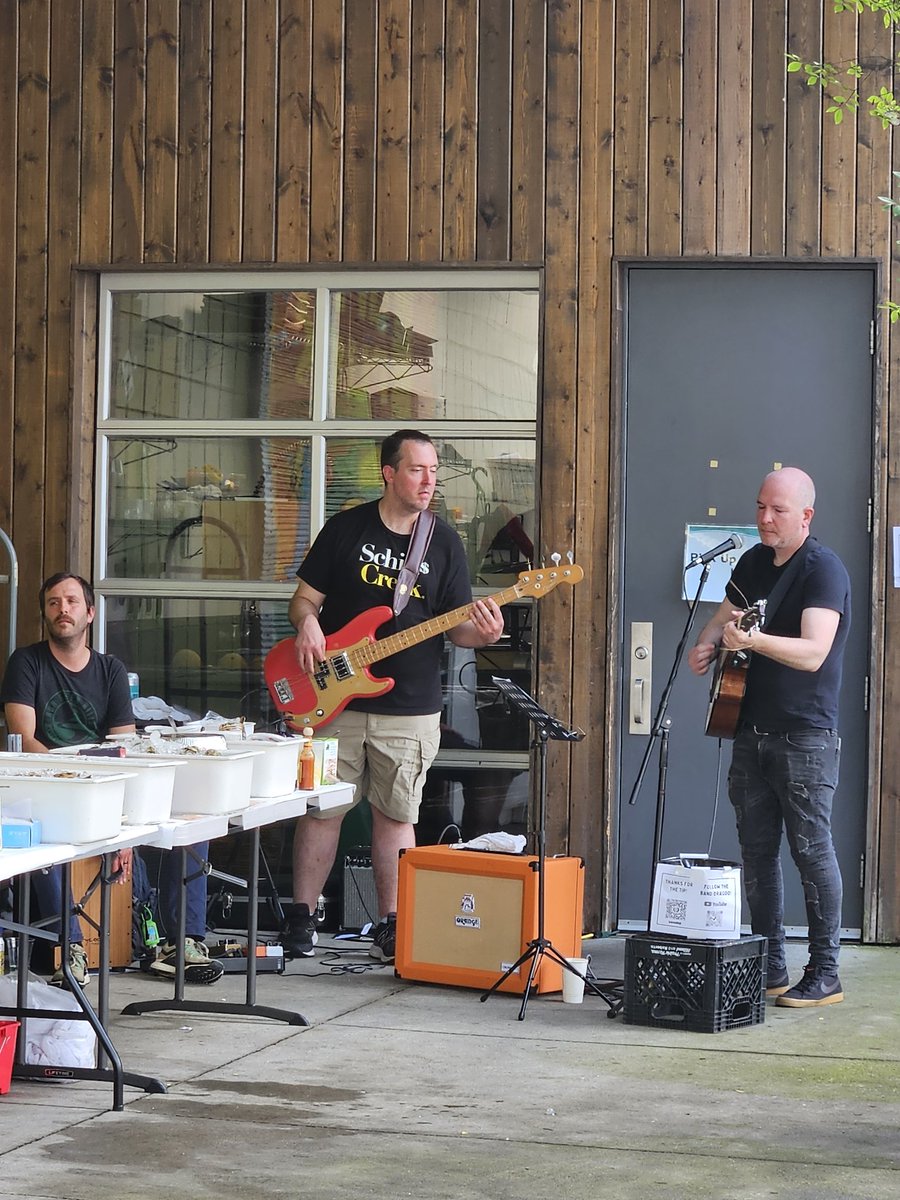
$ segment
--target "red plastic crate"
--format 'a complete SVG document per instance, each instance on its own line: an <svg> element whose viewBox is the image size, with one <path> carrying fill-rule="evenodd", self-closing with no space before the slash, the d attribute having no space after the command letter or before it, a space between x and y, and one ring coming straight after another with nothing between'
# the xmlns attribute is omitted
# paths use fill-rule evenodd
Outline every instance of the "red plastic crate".
<svg viewBox="0 0 900 1200"><path fill-rule="evenodd" d="M0 1094L9 1093L19 1024L17 1021L0 1021Z"/></svg>

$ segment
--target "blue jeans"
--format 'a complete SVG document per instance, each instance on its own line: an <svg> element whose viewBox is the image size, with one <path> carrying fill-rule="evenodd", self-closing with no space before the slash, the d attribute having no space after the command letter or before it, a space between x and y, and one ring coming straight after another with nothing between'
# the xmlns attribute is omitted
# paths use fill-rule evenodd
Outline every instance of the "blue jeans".
<svg viewBox="0 0 900 1200"><path fill-rule="evenodd" d="M60 915L63 910L62 867L54 866L44 870L34 871L31 876L32 894L41 919L57 918L55 921L49 920L46 929L60 935ZM83 932L78 919L73 913L70 917L70 943L83 943ZM72 901L70 896L67 911L71 913Z"/></svg>
<svg viewBox="0 0 900 1200"><path fill-rule="evenodd" d="M156 850L154 878L159 894L160 914L166 935L173 942L177 931L177 907L180 884L179 855L178 851ZM190 879L185 890L186 935L204 938L206 929L207 877L194 857L189 851L186 857L186 876L196 876ZM57 921L48 923L47 928L59 934L59 914L63 911L62 870L59 866L32 873L31 877L33 893L41 919L55 917ZM72 914L70 918L70 943L83 943L83 935L79 919ZM202 842L193 847L200 858L206 860L209 842ZM146 860L154 858L154 851L143 848L139 851Z"/></svg>
<svg viewBox="0 0 900 1200"><path fill-rule="evenodd" d="M139 851L146 865L151 883L158 889L160 916L167 940L174 943L177 933L177 910L181 876L179 868L180 854L178 850L163 850L153 847L142 847ZM207 875L201 871L201 865L189 850L186 855L185 876L190 877L185 889L185 932L188 937L204 938L207 925ZM202 861L207 858L209 842L196 843L193 849Z"/></svg>
<svg viewBox="0 0 900 1200"><path fill-rule="evenodd" d="M742 851L745 886L753 933L769 938L768 965L771 973L785 968L783 883L780 856L782 829L786 832L790 851L803 885L808 923L810 963L831 974L837 971L841 916L842 882L831 834L832 801L839 774L840 741L835 731L811 729L784 734L761 733L745 728L735 738L729 777L729 794L736 813L738 835Z"/></svg>

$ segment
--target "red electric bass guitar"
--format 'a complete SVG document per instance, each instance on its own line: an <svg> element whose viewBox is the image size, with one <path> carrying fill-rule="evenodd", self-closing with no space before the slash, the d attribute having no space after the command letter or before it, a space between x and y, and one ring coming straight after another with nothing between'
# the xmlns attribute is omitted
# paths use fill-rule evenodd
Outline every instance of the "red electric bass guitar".
<svg viewBox="0 0 900 1200"><path fill-rule="evenodd" d="M467 620L472 606L468 604L376 641L376 630L393 617L392 608L385 606L375 607L364 612L326 639L326 656L314 673L308 674L299 668L294 639L288 638L276 643L268 653L264 663L264 674L273 702L288 724L297 729L322 726L339 714L350 701L361 696L384 694L394 686L393 679L372 677L368 667L394 654L453 628ZM556 566L521 573L513 585L492 596L498 607L522 598L541 598L562 583L574 585L583 579L583 570L575 564L560 564Z"/></svg>

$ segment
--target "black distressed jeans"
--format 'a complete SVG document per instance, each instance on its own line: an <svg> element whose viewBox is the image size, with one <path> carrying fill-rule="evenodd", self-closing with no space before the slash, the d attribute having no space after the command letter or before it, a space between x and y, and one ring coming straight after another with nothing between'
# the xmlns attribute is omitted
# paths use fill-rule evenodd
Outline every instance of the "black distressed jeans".
<svg viewBox="0 0 900 1200"><path fill-rule="evenodd" d="M786 832L790 851L803 885L809 931L810 963L831 974L837 971L841 917L842 882L831 834L832 801L839 774L840 741L836 731L811 729L784 734L758 733L753 728L740 730L735 739L729 778L729 794L736 813L738 834L742 852L745 885L753 932L769 939L769 970L776 972L785 967L783 883L780 856L782 831Z"/></svg>

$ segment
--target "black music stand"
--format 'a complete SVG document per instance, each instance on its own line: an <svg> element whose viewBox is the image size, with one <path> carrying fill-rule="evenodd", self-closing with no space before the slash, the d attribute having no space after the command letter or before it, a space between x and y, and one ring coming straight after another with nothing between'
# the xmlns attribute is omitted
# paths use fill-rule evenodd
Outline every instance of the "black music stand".
<svg viewBox="0 0 900 1200"><path fill-rule="evenodd" d="M534 726L536 739L531 746L539 750L539 808L536 834L538 855L538 924L537 937L531 940L521 955L480 998L483 1003L515 972L530 959L531 963L518 1016L519 1021L523 1020L534 980L543 956L548 955L562 967L575 975L579 974L545 936L545 870L546 764L547 744L548 740L581 741L585 736L583 731L567 728L540 707L530 695L509 679L492 676L493 682L512 705L526 716ZM605 1000L614 1017L617 1003L608 997L593 980L585 979L585 988Z"/></svg>

